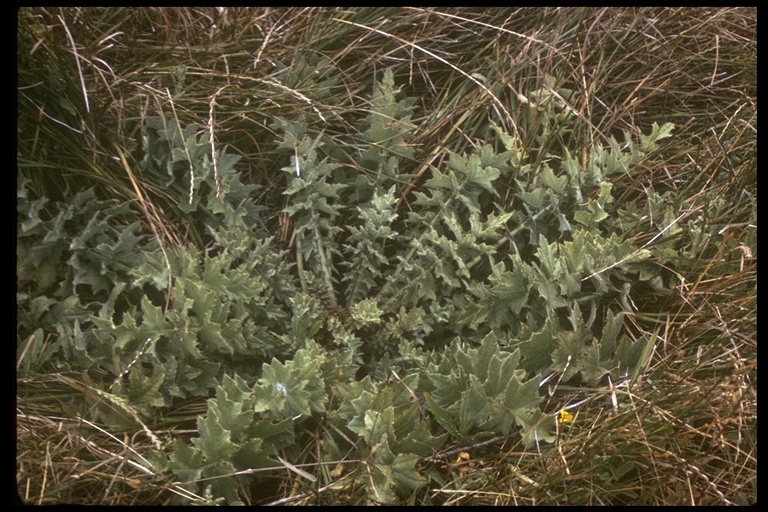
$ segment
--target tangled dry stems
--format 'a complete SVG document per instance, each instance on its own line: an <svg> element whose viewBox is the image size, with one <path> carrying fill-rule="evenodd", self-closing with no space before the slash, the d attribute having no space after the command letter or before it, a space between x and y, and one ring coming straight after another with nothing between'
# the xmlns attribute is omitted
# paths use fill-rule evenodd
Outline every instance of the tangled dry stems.
<svg viewBox="0 0 768 512"><path fill-rule="evenodd" d="M560 425L556 445L539 453L526 452L511 439L475 449L469 461L446 463L424 501L452 504L742 504L755 497L756 479L756 256L749 248L755 232L756 73L755 10L742 8L499 9L305 9L29 9L20 20L28 35L20 40L20 100L34 106L20 115L20 163L45 162L54 153L63 177L36 186L53 194L95 179L115 198L136 199L130 181L110 170L113 144L126 148L135 128L148 114L170 115L169 100L181 119L209 127L218 144L226 144L244 156L244 177L264 187L260 199L271 212L282 209L272 157L274 139L252 134L275 118L301 114L338 120L350 131L327 134L348 147L357 136L342 116L364 116L362 97L380 68L395 66L410 95L421 98L411 183L405 188L418 191L424 162L439 160L444 149L472 146L491 110L527 146L533 146L538 119L522 114L519 95L541 87L545 73L553 74L578 93L573 108L580 120L571 140L584 147L626 131L646 130L652 122L674 121L677 127L667 160L650 168L637 168L618 180L619 202L644 197L645 190L676 191L686 208L706 210L714 197L729 197L732 206L707 222L724 228L706 235L680 284L663 296L651 293L637 301L643 314L629 322L634 332L659 332L652 364L635 387L582 390L552 389L551 408L588 397L571 423ZM20 496L28 503L158 504L183 491L139 460L152 445L147 438L117 435L83 418L83 399L53 377L20 375L17 384L17 482ZM333 104L296 68L305 49L341 70L336 83L346 101ZM169 242L200 239L175 227L176 214L161 188L143 180L151 206L148 211ZM45 98L60 96L62 88L71 102L80 97L93 109L80 125L67 125L60 132L39 121L46 115L69 120L66 106L47 106ZM72 81L37 92L32 81L44 61L52 62ZM294 501L315 504L329 499L354 504L359 498L329 489ZM637 241L643 243L659 233L657 222L637 227ZM275 213L270 228L289 240L291 228Z"/></svg>

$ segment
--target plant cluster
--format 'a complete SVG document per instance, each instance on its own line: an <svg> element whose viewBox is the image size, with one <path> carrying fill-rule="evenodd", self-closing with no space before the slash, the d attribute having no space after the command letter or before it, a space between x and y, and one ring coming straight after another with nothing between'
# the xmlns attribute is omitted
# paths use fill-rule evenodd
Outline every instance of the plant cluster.
<svg viewBox="0 0 768 512"><path fill-rule="evenodd" d="M191 93L188 67L175 68L169 112L140 118L130 143L113 146L114 160L92 164L101 185L58 193L38 161L23 161L17 187L17 357L21 389L35 389L35 376L52 375L47 385L68 390L62 397L71 419L144 443L123 459L163 482L176 504L250 504L274 499L273 484L291 501L395 504L445 502L429 489L460 485L488 490L488 470L456 471L445 463L458 447L482 447L503 442L507 455L484 455L500 482L535 499L562 502L555 485L545 489L521 473L511 453L534 454L549 473L576 471L563 454L577 450L582 437L568 445L574 416L564 408L572 402L612 404L616 438L627 434L622 422L634 413L661 418L671 397L650 399L670 382L647 383L653 355L671 334L662 328L663 300L697 268L696 259L754 247L754 239L733 237L713 250L712 240L732 204L713 195L707 206L685 205L678 190L631 185L640 171L665 165L662 147L677 135L676 124L661 120L583 139L583 92L561 76L546 73L537 86L517 91L518 122L507 116L481 74L467 78L488 91L495 107L471 111L480 127L465 145L442 140L425 161L418 120L429 99L408 95L393 68L378 69L368 90L358 90L366 109L331 109L348 101L349 93L340 87L341 63L301 51L292 63L257 83L308 105L252 124L251 140L271 147L268 180L253 177L253 165L215 137L216 93L208 102L208 126L179 117L176 105ZM671 447L621 445L602 428L590 441L597 456L589 469L607 487L602 499L616 503L639 495L626 479L636 480L643 469L638 450L672 453ZM592 491L569 497L574 503L591 501ZM122 202L104 192L111 189L134 199ZM52 69L47 87L62 87ZM43 30L29 13L29 31ZM682 458L686 472L697 466Z"/></svg>

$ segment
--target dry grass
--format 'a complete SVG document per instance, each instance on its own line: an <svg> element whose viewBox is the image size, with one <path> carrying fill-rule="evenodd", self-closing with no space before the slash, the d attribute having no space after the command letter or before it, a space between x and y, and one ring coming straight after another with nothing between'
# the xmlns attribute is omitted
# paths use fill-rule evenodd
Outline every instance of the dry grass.
<svg viewBox="0 0 768 512"><path fill-rule="evenodd" d="M618 202L645 201L647 190L675 193L674 210L705 216L704 230L679 236L675 248L690 254L683 268L668 269L678 281L669 293L648 292L635 299L640 311L628 324L629 332L658 334L651 363L635 386L583 390L554 386L548 405L554 412L567 403L586 399L571 422L560 425L556 445L527 453L511 439L470 450L470 460L449 460L439 469L444 478L422 494L423 503L468 504L576 504L719 505L753 503L756 491L756 10L751 8L427 9L407 8L325 9L311 7L278 9L214 8L22 9L19 16L18 157L20 167L50 170L33 175L36 192L54 199L97 182L100 195L128 202L145 197L144 211L171 244L183 239L202 244L202 228L186 221L154 175L133 178L114 157L116 144L131 162L148 115L208 125L217 142L242 155L243 181L262 186L256 201L272 213L267 227L288 243L291 229L281 217L280 163L271 121L305 114L312 133L327 132L354 165L354 121L366 113L364 96L384 68L392 68L406 95L419 98L410 182L401 185L401 201L419 187L428 163L440 162L447 148L459 152L482 140L489 116L518 138L522 147L536 147L541 120L521 103L520 96L543 86L545 74L578 93L571 107L579 118L572 132L560 136L575 152L625 131L648 133L651 123L675 122L674 137L665 142L663 162L634 169L614 184ZM119 436L89 421L83 394L55 376L20 375L17 382L17 482L19 495L26 503L159 504L183 493L191 503L200 499L175 486L143 459L152 444L146 436ZM290 503L357 503L355 494L341 496L329 488L318 494L301 495ZM664 219L647 219L635 228L637 243L644 244L662 230ZM325 76L306 75L316 61L327 62Z"/></svg>
<svg viewBox="0 0 768 512"><path fill-rule="evenodd" d="M25 504L46 505L66 503L116 505L133 505L158 504L167 501L171 492L183 492L154 470L141 454L154 447L141 431L131 435L110 433L109 429L88 420L88 406L79 386L72 387L73 380L54 375L50 377L19 377L17 384L20 397L16 420L17 442L17 493Z"/></svg>

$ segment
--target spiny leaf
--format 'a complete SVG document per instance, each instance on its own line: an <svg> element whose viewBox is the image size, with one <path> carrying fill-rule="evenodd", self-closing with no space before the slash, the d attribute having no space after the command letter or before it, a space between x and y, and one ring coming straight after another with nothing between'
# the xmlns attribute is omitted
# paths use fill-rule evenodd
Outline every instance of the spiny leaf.
<svg viewBox="0 0 768 512"><path fill-rule="evenodd" d="M641 133L640 136L641 143L640 148L641 151L650 151L656 148L656 141L662 140L671 136L672 131L675 127L674 123L665 122L660 128L655 121L652 126L652 129L650 134L646 136Z"/></svg>
<svg viewBox="0 0 768 512"><path fill-rule="evenodd" d="M205 418L198 418L197 425L199 437L192 439L193 445L200 450L208 463L221 460L226 460L234 454L238 448L231 440L231 432L221 424L221 419L217 410L214 408L209 411Z"/></svg>
<svg viewBox="0 0 768 512"><path fill-rule="evenodd" d="M179 478L180 482L194 482L200 479L202 472L202 468L204 464L203 455L199 450L189 445L181 439L178 438L174 440L173 451L170 456L173 471Z"/></svg>
<svg viewBox="0 0 768 512"><path fill-rule="evenodd" d="M487 414L486 408L487 406L486 402L487 398L482 384L475 375L469 375L469 388L463 392L460 403L458 421L459 419L458 427L460 435L464 438L473 430L475 426L481 423Z"/></svg>
<svg viewBox="0 0 768 512"><path fill-rule="evenodd" d="M439 405L431 396L429 393L425 393L424 396L427 403L427 408L433 415L438 423L454 438L459 438L460 435L456 425L450 413Z"/></svg>

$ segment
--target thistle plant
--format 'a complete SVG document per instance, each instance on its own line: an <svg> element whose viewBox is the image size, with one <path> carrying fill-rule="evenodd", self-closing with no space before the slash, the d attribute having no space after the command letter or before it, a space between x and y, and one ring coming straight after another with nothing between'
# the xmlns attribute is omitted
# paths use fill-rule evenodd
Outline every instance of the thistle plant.
<svg viewBox="0 0 768 512"><path fill-rule="evenodd" d="M112 497L114 486L156 489L146 501L178 504L337 503L359 504L514 503L644 503L682 500L694 486L702 504L745 501L754 467L749 315L753 310L756 207L750 126L749 89L719 116L712 143L694 152L686 143L698 118L663 108L654 95L668 88L650 69L645 77L626 76L623 55L646 63L650 45L632 54L634 24L668 26L655 11L549 10L557 23L541 34L521 31L534 15L526 10L479 14L461 10L218 10L121 11L119 24L109 11L29 9L20 14L20 168L17 186L17 365L22 429L49 428L54 415L83 444L94 432L116 456L115 482L92 492ZM124 40L170 66L142 63L136 71L111 61L110 40ZM701 320L707 307L698 294L711 281L720 300L735 289L732 323L713 305L718 322ZM745 38L716 35L726 67L738 78L744 58L734 47ZM737 11L713 10L712 25L736 27ZM523 60L503 67L493 63L494 44ZM148 48L140 35L159 23L164 43ZM731 492L719 476L723 467L742 468ZM35 400L36 394L60 397L56 414ZM36 486L41 504L62 497L42 484ZM746 153L740 162L718 149L725 141ZM251 38L256 54L233 51L240 38ZM699 33L681 13L665 12L689 26L682 40ZM175 51L177 39L186 41L192 62ZM446 32L413 36L431 22ZM669 390L697 388L696 402ZM305 39L290 52L279 50L299 35ZM703 60L684 52L684 70ZM717 71L689 83L716 83ZM676 70L665 75L684 91ZM675 43L654 37L670 52ZM715 442L712 457L700 447Z"/></svg>

